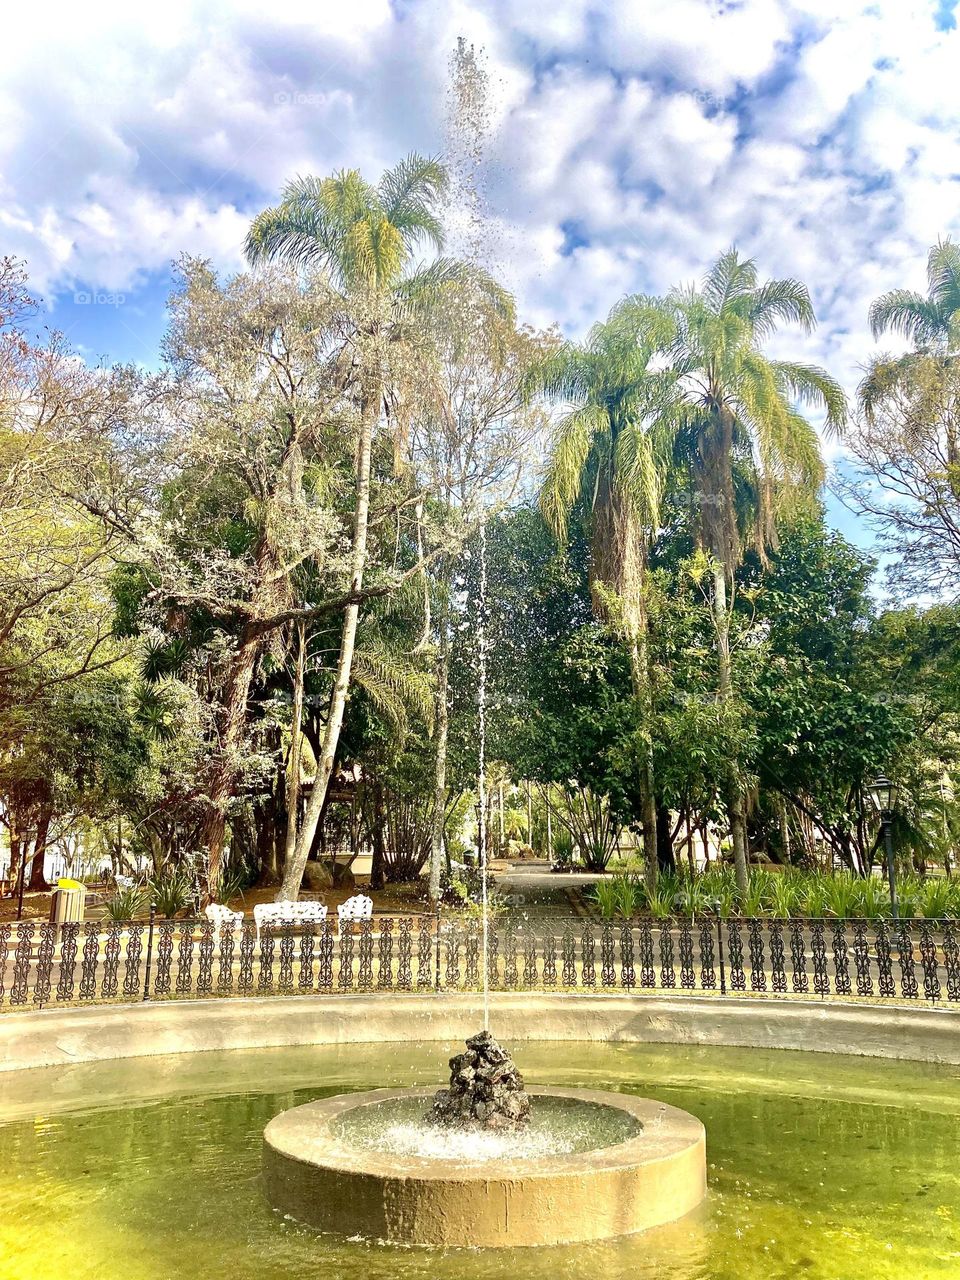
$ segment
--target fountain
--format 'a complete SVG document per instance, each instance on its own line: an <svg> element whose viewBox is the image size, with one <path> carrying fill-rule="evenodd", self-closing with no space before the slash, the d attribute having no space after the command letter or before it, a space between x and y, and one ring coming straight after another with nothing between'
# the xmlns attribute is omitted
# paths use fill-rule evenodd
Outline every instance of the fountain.
<svg viewBox="0 0 960 1280"><path fill-rule="evenodd" d="M262 1163L266 1196L274 1208L300 1222L341 1235L428 1246L501 1246L573 1243L635 1233L682 1217L702 1201L706 1190L705 1135L701 1121L671 1106L627 1095L578 1089L539 1088L528 1092L514 1062L490 1032L486 758L488 629L487 494L481 482L465 503L476 527L479 575L475 606L477 697L477 838L480 884L482 1028L450 1062L450 1085L445 1089L379 1090L318 1100L280 1113L264 1129ZM486 227L477 177L487 125L486 73L462 38L452 63L454 171L468 217L464 258L483 268Z"/></svg>
<svg viewBox="0 0 960 1280"><path fill-rule="evenodd" d="M701 1202L706 1190L704 1126L690 1114L658 1102L626 1095L579 1089L540 1088L527 1092L510 1056L485 1029L467 1041L466 1050L450 1059L451 1077L448 1089L377 1090L327 1098L290 1109L271 1120L263 1134L263 1171L266 1194L271 1206L298 1221L326 1231L402 1244L482 1247L574 1243L633 1233L680 1218Z"/></svg>

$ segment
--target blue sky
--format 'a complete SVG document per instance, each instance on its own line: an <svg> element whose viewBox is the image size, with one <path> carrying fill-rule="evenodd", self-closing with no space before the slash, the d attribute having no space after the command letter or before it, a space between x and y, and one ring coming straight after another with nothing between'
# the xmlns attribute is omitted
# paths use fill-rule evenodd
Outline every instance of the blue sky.
<svg viewBox="0 0 960 1280"><path fill-rule="evenodd" d="M157 362L171 262L182 251L207 257L226 272L240 267L242 238L251 217L295 174L355 165L371 176L412 148L435 153L444 148L447 64L458 35L484 50L493 104L484 180L491 264L517 293L525 319L579 336L626 291L658 291L698 277L715 254L735 241L769 275L796 274L812 289L821 325L812 337L784 333L775 352L824 363L852 390L874 347L865 324L869 300L897 284L922 288L926 249L939 236L960 232L960 40L952 0L830 0L556 0L549 6L518 0L290 0L273 8L240 0L170 0L162 6L38 1L7 13L0 60L0 251L24 257L47 306L43 321L65 330L87 360ZM831 518L863 544L870 536L831 501Z"/></svg>

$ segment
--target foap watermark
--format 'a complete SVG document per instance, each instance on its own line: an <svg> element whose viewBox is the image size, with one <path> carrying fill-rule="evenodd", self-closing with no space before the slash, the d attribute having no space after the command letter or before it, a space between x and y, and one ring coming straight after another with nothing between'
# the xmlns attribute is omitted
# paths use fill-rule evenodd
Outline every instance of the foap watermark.
<svg viewBox="0 0 960 1280"><path fill-rule="evenodd" d="M691 90L688 95L697 103L704 115L714 115L725 111L727 107L726 99L720 95L704 90Z"/></svg>
<svg viewBox="0 0 960 1280"><path fill-rule="evenodd" d="M692 508L711 507L723 507L725 497L721 494L713 494L700 491L684 493L678 493L670 495L667 501L668 506L679 508L688 506Z"/></svg>
<svg viewBox="0 0 960 1280"><path fill-rule="evenodd" d="M73 299L74 305L95 305L117 307L124 305L126 301L124 293L95 290L82 290L74 292Z"/></svg>
<svg viewBox="0 0 960 1280"><path fill-rule="evenodd" d="M279 106L318 107L324 104L325 98L324 94L313 92L287 91L279 91L273 95L274 104Z"/></svg>

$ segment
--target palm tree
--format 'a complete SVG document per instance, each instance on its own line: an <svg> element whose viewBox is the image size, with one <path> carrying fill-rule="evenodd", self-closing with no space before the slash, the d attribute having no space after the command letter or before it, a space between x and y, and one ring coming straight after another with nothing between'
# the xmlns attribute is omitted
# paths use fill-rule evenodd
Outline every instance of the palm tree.
<svg viewBox="0 0 960 1280"><path fill-rule="evenodd" d="M869 311L870 326L875 339L885 332L892 331L908 338L921 350L954 350L960 340L960 246L949 238L939 241L929 250L927 268L928 291L926 295L907 289L894 289L875 300Z"/></svg>
<svg viewBox="0 0 960 1280"><path fill-rule="evenodd" d="M367 553L373 436L385 406L391 345L447 280L460 277L455 265L440 257L429 265L411 270L413 254L424 241L441 250L444 238L436 209L448 183L445 167L438 161L411 154L372 187L357 171L342 171L328 178L300 177L287 185L279 205L256 216L246 240L246 254L252 263L277 260L324 273L341 298L359 397L359 424L355 470L355 505L349 571L349 602L344 608L339 657L317 773L296 845L286 864L279 898L296 899L333 770L351 679Z"/></svg>
<svg viewBox="0 0 960 1280"><path fill-rule="evenodd" d="M861 406L871 423L880 402L901 385L902 380L925 362L946 371L955 359L960 340L960 245L948 238L930 247L927 264L928 291L925 295L913 290L895 289L876 299L869 309L870 326L874 339L889 331L911 339L914 351L895 358L883 356L872 362L859 389ZM960 462L960 444L954 424L956 414L947 414L946 458L950 467Z"/></svg>
<svg viewBox="0 0 960 1280"><path fill-rule="evenodd" d="M662 477L650 428L669 393L672 377L651 371L651 360L673 338L672 320L654 300L639 296L627 299L611 312L607 322L593 326L585 345L564 344L536 371L535 388L569 407L558 424L540 499L544 515L560 542L566 541L569 511L583 497L590 508L591 583L595 609L615 623L626 639L630 656L632 680L641 715L640 785L646 882L654 890L657 880L656 802L653 745L653 705L645 592L649 547L658 526Z"/></svg>
<svg viewBox="0 0 960 1280"><path fill-rule="evenodd" d="M838 431L847 417L845 399L839 384L818 366L769 359L761 348L781 323L796 323L806 333L816 324L808 289L795 279L777 279L759 283L755 263L730 249L707 272L700 288L675 289L665 302L676 329L670 352L678 386L673 423L678 449L689 472L696 501L694 511L696 541L710 559L713 579L712 600L717 647L720 700L729 706L733 700L730 642L730 614L735 571L741 560L743 542L748 539L762 551L775 542L775 517L786 494L817 489L824 478L818 434L796 406L800 403L823 408L827 430ZM744 783L735 753L730 753L727 800L738 883L747 887L747 852ZM750 511L738 499L738 471L751 471L756 499Z"/></svg>

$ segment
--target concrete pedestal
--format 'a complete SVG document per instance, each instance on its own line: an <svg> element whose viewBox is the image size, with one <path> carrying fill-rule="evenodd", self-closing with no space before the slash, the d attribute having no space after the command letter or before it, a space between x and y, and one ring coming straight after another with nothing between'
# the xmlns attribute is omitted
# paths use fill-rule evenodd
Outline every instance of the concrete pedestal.
<svg viewBox="0 0 960 1280"><path fill-rule="evenodd" d="M642 1132L628 1140L595 1150L540 1158L490 1160L462 1166L448 1161L395 1156L376 1150L351 1146L337 1131L336 1122L349 1110L398 1098L422 1096L426 1108L434 1090L381 1090L320 1100L281 1113L265 1127L263 1145L263 1174L266 1197L275 1209L322 1230L398 1243L442 1247L474 1246L493 1247L573 1243L638 1232L679 1218L699 1204L707 1191L704 1126L689 1114L656 1101L590 1090L542 1089L531 1091L535 1108L537 1096L571 1099L624 1111L642 1124Z"/></svg>

